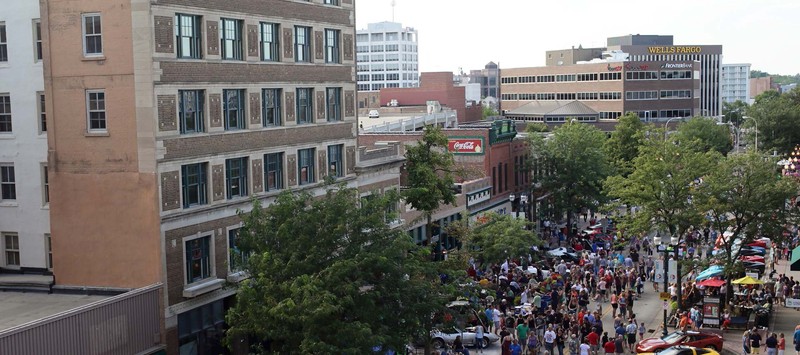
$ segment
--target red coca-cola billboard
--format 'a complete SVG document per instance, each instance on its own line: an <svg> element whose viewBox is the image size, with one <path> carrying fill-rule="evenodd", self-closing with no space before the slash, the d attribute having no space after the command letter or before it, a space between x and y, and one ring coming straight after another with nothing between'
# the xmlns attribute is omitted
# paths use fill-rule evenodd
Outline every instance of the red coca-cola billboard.
<svg viewBox="0 0 800 355"><path fill-rule="evenodd" d="M448 140L448 150L455 154L484 154L484 146L482 137L470 137L464 138L450 137Z"/></svg>

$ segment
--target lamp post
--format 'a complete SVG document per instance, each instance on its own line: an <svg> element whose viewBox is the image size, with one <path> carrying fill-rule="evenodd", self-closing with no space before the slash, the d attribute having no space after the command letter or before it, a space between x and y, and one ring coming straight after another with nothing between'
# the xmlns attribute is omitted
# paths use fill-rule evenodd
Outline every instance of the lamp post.
<svg viewBox="0 0 800 355"><path fill-rule="evenodd" d="M674 257L676 264L676 276L677 298L677 312L680 313L681 309L681 290L682 286L681 273L679 259L679 238L675 237L671 237L669 245L662 245L662 241L660 235L654 236L654 243L659 252L663 252L664 256L663 266L664 270L664 292L668 292L669 282L669 273L668 268L669 264L670 248L674 251ZM665 307L663 311L663 336L667 336L668 320L668 311Z"/></svg>
<svg viewBox="0 0 800 355"><path fill-rule="evenodd" d="M664 287L663 292L668 292L668 252L666 248L661 245L662 241L660 235L657 234L654 238L654 243L658 252L663 252L664 256L663 264L664 274ZM663 325L662 334L665 338L668 334L668 312L667 307L664 307L663 312Z"/></svg>
<svg viewBox="0 0 800 355"><path fill-rule="evenodd" d="M758 151L758 132L759 134L758 125L758 121L755 119L751 117L747 116L742 116L743 120L746 121L746 120L751 119L754 121L755 125L756 132L755 133L755 150Z"/></svg>

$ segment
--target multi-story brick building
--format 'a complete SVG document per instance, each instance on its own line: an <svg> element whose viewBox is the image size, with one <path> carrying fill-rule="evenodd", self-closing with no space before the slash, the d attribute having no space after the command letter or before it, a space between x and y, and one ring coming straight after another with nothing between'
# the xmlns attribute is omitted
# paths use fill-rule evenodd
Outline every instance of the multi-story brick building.
<svg viewBox="0 0 800 355"><path fill-rule="evenodd" d="M48 0L42 14L45 43L45 91L50 114L48 131L54 271L57 290L82 289L125 290L156 283L164 283L164 322L167 353L218 353L225 311L234 292L222 286L226 280L236 281L242 276L232 262L240 220L236 211L249 209L252 197L269 204L282 190L295 189L321 194L323 177L330 176L356 187L356 123L355 100L354 5L352 0L270 0L237 2L168 0ZM387 182L374 177L362 189L378 188Z"/></svg>
<svg viewBox="0 0 800 355"><path fill-rule="evenodd" d="M538 121L550 123L563 122L574 116L583 121L594 121L605 119L615 119L627 112L635 112L644 120L660 118L689 117L700 114L700 85L699 62L641 62L608 62L571 65L503 69L501 77L501 106L506 117L522 121ZM580 110L569 109L566 105L577 100L582 104Z"/></svg>

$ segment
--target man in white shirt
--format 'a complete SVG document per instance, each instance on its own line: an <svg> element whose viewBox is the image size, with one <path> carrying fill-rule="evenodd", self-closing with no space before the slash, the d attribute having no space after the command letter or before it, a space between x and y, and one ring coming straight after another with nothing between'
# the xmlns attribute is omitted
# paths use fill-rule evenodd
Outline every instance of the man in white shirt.
<svg viewBox="0 0 800 355"><path fill-rule="evenodd" d="M499 334L500 328L500 318L501 314L499 310L495 307L494 309L493 307L493 315L492 320L494 324L494 328L495 334Z"/></svg>
<svg viewBox="0 0 800 355"><path fill-rule="evenodd" d="M554 347L554 343L556 338L556 334L553 330L552 325L549 325L546 332L544 334L545 347L549 354L553 354Z"/></svg>
<svg viewBox="0 0 800 355"><path fill-rule="evenodd" d="M483 344L484 332L483 327L480 323L475 328L475 345L478 350L476 352L484 353L483 352Z"/></svg>

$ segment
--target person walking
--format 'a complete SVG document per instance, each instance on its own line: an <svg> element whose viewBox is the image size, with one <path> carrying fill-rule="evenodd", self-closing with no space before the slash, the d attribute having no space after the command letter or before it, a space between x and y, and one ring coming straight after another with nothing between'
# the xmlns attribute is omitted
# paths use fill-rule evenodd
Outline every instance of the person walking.
<svg viewBox="0 0 800 355"><path fill-rule="evenodd" d="M476 353L483 353L484 344L484 329L482 325L478 324L475 328L475 347L477 348Z"/></svg>
<svg viewBox="0 0 800 355"><path fill-rule="evenodd" d="M750 345L752 354L756 355L760 355L760 350L762 338L758 331L759 330L755 327L751 330L750 337Z"/></svg>
<svg viewBox="0 0 800 355"><path fill-rule="evenodd" d="M749 331L745 330L743 334L742 339L742 354L744 355L748 355L751 353L750 342Z"/></svg>
<svg viewBox="0 0 800 355"><path fill-rule="evenodd" d="M800 355L800 324L798 324L795 329L795 331L793 335L793 341L796 353L796 355Z"/></svg>
<svg viewBox="0 0 800 355"><path fill-rule="evenodd" d="M785 338L784 333L780 333L780 335L778 341L777 349L778 355L784 355L785 351Z"/></svg>
<svg viewBox="0 0 800 355"><path fill-rule="evenodd" d="M771 333L767 338L765 342L766 350L767 348L767 355L777 355L777 351L778 341L777 336L775 333Z"/></svg>

